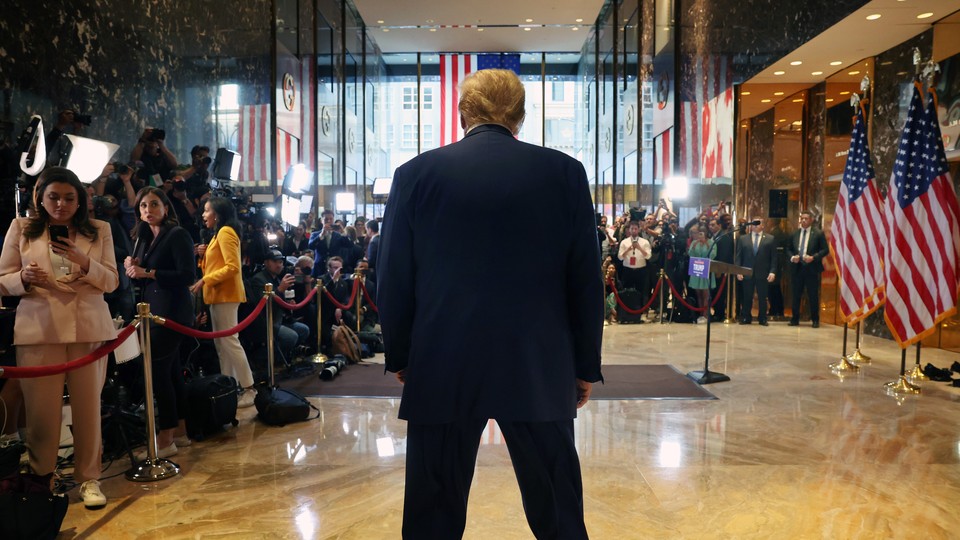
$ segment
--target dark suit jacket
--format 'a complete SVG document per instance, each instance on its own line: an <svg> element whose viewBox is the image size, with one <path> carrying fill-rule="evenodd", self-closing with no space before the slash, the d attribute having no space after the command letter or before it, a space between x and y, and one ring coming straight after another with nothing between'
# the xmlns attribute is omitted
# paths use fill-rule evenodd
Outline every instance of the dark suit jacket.
<svg viewBox="0 0 960 540"><path fill-rule="evenodd" d="M576 417L575 377L592 382L601 380L600 357L603 311L603 287L593 205L583 165L558 151L519 142L503 126L483 125L472 129L462 141L418 156L396 170L384 219L378 266L378 303L386 350L386 370L406 371L399 417L418 423L440 423L471 418L494 418L515 421L557 421ZM516 261L529 259L529 244L504 241L501 225L523 217L528 238L550 238L550 248L537 251L538 266L549 269L532 279L517 279L510 268ZM467 216L479 216L484 224L466 229L458 225Z"/></svg>
<svg viewBox="0 0 960 540"><path fill-rule="evenodd" d="M807 240L807 255L813 256L813 260L809 265L815 272L820 273L824 270L822 260L829 252L828 245L824 233L815 227L811 226L809 230L809 237ZM801 229L797 229L792 235L786 249L788 262L794 256L798 255L800 248L800 241ZM804 263L801 262L797 263L790 263L794 270L799 270Z"/></svg>
<svg viewBox="0 0 960 540"><path fill-rule="evenodd" d="M721 231L713 240L717 248L716 260L721 262L732 263L734 262L734 244L732 232L727 231Z"/></svg>
<svg viewBox="0 0 960 540"><path fill-rule="evenodd" d="M777 246L773 236L766 233L762 234L756 255L754 254L752 240L754 236L750 233L740 236L737 242L736 265L753 269L753 278L765 280L768 274L777 272Z"/></svg>
<svg viewBox="0 0 960 540"><path fill-rule="evenodd" d="M188 231L178 226L170 226L162 229L158 238L151 243L152 237L148 232L147 237L138 239L135 248L134 256L140 259L142 268L149 270L156 269L156 279L140 279L142 301L150 304L151 313L167 318L184 325L193 327L193 297L188 287L196 281L194 266L193 241Z"/></svg>
<svg viewBox="0 0 960 540"><path fill-rule="evenodd" d="M349 272L354 269L348 266L348 259L352 259L351 254L353 245L349 238L336 232L331 232L332 237L328 248L326 243L322 238L322 229L311 233L308 246L315 251L313 274L314 277L319 277L326 273L326 262L329 257L335 256L339 256L344 259L344 272Z"/></svg>

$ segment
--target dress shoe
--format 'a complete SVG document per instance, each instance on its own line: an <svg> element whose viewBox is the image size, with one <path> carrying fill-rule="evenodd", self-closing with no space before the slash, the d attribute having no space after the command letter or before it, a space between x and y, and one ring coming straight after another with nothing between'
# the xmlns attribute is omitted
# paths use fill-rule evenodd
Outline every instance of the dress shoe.
<svg viewBox="0 0 960 540"><path fill-rule="evenodd" d="M819 325L820 327L819 321L813 321L812 324L812 328L819 328Z"/></svg>
<svg viewBox="0 0 960 540"><path fill-rule="evenodd" d="M743 325L750 325L751 323L751 321L745 320L740 320L738 323L738 324Z"/></svg>
<svg viewBox="0 0 960 540"><path fill-rule="evenodd" d="M108 501L100 489L100 482L96 480L89 480L82 483L80 489L80 496L85 507L89 509L95 509L104 507Z"/></svg>
<svg viewBox="0 0 960 540"><path fill-rule="evenodd" d="M799 322L795 320L790 320L788 324L788 326L798 326L799 324Z"/></svg>
<svg viewBox="0 0 960 540"><path fill-rule="evenodd" d="M760 320L758 324L761 326L768 326L768 322L765 320L761 321Z"/></svg>
<svg viewBox="0 0 960 540"><path fill-rule="evenodd" d="M951 382L952 379L950 370L938 368L929 363L923 368L923 373L930 379L939 382Z"/></svg>
<svg viewBox="0 0 960 540"><path fill-rule="evenodd" d="M950 369L952 371L960 373L960 362L954 361Z"/></svg>
<svg viewBox="0 0 960 540"><path fill-rule="evenodd" d="M956 379L952 380L952 386L956 387L960 387L960 379Z"/></svg>

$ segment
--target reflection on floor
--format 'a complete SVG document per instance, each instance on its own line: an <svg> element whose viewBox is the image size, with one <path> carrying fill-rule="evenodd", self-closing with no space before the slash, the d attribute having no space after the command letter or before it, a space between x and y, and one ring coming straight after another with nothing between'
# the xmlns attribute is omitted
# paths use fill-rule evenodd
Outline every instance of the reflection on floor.
<svg viewBox="0 0 960 540"><path fill-rule="evenodd" d="M576 427L584 474L586 518L592 538L599 539L728 538L956 538L960 533L960 413L960 389L927 381L922 395L899 401L884 394L882 384L896 379L901 355L893 342L866 337L862 349L874 360L858 374L840 380L825 367L840 355L842 330L833 326L816 329L773 323L769 327L712 325L711 368L729 375L732 381L709 386L718 401L591 401L581 414ZM156 483L136 484L119 477L103 481L110 503L101 511L85 511L74 493L60 538L291 538L394 539L400 537L405 425L396 419L396 399L315 399L323 413L320 419L277 429L256 422L254 409L241 410L241 426L221 436L182 450L174 460L183 468L180 477ZM507 452L493 422L479 454L465 539L530 539ZM607 364L672 363L684 372L703 368L705 326L644 324L606 327L603 358ZM922 362L948 368L960 355L925 349ZM105 476L123 471L117 464Z"/></svg>

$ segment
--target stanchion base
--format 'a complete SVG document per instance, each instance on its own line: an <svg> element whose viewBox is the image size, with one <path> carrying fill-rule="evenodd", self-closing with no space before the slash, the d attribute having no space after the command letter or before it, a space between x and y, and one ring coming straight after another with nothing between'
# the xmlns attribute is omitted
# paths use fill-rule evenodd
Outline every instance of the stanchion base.
<svg viewBox="0 0 960 540"><path fill-rule="evenodd" d="M909 371L906 376L909 380L913 382L919 382L931 380L924 374L919 364L915 364L912 370Z"/></svg>
<svg viewBox="0 0 960 540"><path fill-rule="evenodd" d="M724 374L707 370L701 371L692 371L686 374L686 376L701 385L730 381L730 377Z"/></svg>
<svg viewBox="0 0 960 540"><path fill-rule="evenodd" d="M737 322L736 319L732 318L726 318L723 320L723 324L727 325L736 323Z"/></svg>
<svg viewBox="0 0 960 540"><path fill-rule="evenodd" d="M834 372L843 372L848 373L859 372L860 367L859 366L848 361L848 357L842 356L838 362L832 363L827 366Z"/></svg>
<svg viewBox="0 0 960 540"><path fill-rule="evenodd" d="M867 365L871 364L871 357L862 354L860 350L856 348L855 352L847 357L849 361L855 363L859 365Z"/></svg>
<svg viewBox="0 0 960 540"><path fill-rule="evenodd" d="M907 381L905 376L901 375L897 381L886 383L884 386L888 393L899 394L921 394L921 387L914 385Z"/></svg>
<svg viewBox="0 0 960 540"><path fill-rule="evenodd" d="M328 361L328 357L320 352L309 357L309 362L316 364L323 364Z"/></svg>
<svg viewBox="0 0 960 540"><path fill-rule="evenodd" d="M166 459L159 458L151 462L148 458L127 471L125 475L128 480L140 482L151 482L171 478L179 474L179 466L176 464Z"/></svg>

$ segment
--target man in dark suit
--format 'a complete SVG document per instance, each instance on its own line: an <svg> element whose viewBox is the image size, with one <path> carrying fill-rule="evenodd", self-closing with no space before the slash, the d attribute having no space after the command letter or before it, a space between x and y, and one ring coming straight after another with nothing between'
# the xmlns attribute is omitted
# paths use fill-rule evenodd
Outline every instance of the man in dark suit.
<svg viewBox="0 0 960 540"><path fill-rule="evenodd" d="M326 208L321 214L322 230L312 232L307 246L315 251L313 277L317 278L323 274L330 257L339 256L344 263L344 271L348 273L353 271L353 267L347 265L346 261L353 246L349 238L334 230L334 223L335 217L333 211Z"/></svg>
<svg viewBox="0 0 960 540"><path fill-rule="evenodd" d="M758 300L758 321L761 326L767 326L767 309L768 285L775 280L776 272L776 244L772 235L764 234L764 221L760 218L754 218L751 224L749 233L739 237L737 244L736 265L751 268L753 272L751 277L736 276L743 283L743 293L740 318L740 324L750 324L752 320L752 304L755 289Z"/></svg>
<svg viewBox="0 0 960 540"><path fill-rule="evenodd" d="M603 292L594 210L583 164L559 152L515 140L524 116L524 89L518 77L509 70L480 70L462 82L459 110L466 135L460 142L421 154L396 170L381 232L378 302L386 350L386 366L404 385L399 417L408 421L403 538L461 538L465 526L467 501L481 435L491 418L497 421L514 465L528 522L537 538L586 538L580 465L574 442L573 419L589 398L592 382L601 381L600 352L603 316ZM499 225L516 222L522 215L530 238L551 238L550 248L538 250L538 263L551 270L535 280L498 279L511 262L529 257L529 245L504 241ZM448 226L467 217L481 219L490 226L476 227L466 235L462 228Z"/></svg>
<svg viewBox="0 0 960 540"><path fill-rule="evenodd" d="M734 243L730 215L716 216L708 221L708 227L712 237L711 242L715 244L717 248L715 260L730 264L734 264ZM723 293L716 303L714 310L713 321L718 322L725 320L727 307L727 287L724 287ZM711 289L710 295L713 299L718 293L723 279L727 279L727 275L717 277L716 286Z"/></svg>
<svg viewBox="0 0 960 540"><path fill-rule="evenodd" d="M800 215L799 223L800 228L794 232L787 247L787 255L791 265L792 317L788 325L795 326L799 324L801 300L802 294L806 291L813 328L819 328L819 304L820 278L823 271L822 259L829 253L827 242L823 232L814 227L812 213L804 210Z"/></svg>

